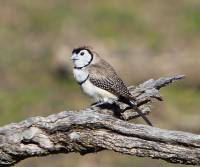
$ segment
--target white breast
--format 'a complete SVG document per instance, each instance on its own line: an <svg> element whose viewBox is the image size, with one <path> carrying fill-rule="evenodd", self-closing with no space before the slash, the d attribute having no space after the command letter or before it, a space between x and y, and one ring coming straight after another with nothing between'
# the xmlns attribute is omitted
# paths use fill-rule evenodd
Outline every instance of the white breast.
<svg viewBox="0 0 200 167"><path fill-rule="evenodd" d="M89 79L81 85L81 87L84 92L85 93L91 97L96 101L94 102L112 102L112 101L117 99L117 96L116 96L111 93L96 86L92 84L89 80ZM86 70L82 69L74 69L73 73L74 73L75 80L80 83L81 82L85 80L88 76L88 72Z"/></svg>
<svg viewBox="0 0 200 167"><path fill-rule="evenodd" d="M73 70L74 76L76 81L80 83L81 82L85 80L88 76L88 72L82 69L75 69Z"/></svg>
<svg viewBox="0 0 200 167"><path fill-rule="evenodd" d="M112 102L112 101L117 99L117 96L114 95L109 92L98 87L94 85L88 80L86 82L81 85L83 86L81 86L84 92L88 95L94 98L95 102Z"/></svg>

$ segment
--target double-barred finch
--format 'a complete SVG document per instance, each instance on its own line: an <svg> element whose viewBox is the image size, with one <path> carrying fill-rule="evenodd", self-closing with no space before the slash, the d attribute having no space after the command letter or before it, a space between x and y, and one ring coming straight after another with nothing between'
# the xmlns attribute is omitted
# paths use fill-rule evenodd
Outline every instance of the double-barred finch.
<svg viewBox="0 0 200 167"><path fill-rule="evenodd" d="M148 119L134 103L134 98L129 91L127 87L122 80L117 74L110 64L109 64L96 53L89 48L87 47L78 47L80 48L75 48L72 52L71 60L72 59L73 60L74 68L73 72L76 80L80 85L83 91L88 95L94 98L95 102L107 102L109 103L114 101L115 100L120 100L126 103L136 110L141 117L146 121L146 123L152 126L151 122Z"/></svg>

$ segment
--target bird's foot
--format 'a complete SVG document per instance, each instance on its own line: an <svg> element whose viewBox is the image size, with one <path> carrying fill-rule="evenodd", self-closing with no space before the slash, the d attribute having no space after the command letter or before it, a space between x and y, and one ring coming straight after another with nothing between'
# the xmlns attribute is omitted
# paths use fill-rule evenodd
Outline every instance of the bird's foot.
<svg viewBox="0 0 200 167"><path fill-rule="evenodd" d="M99 103L97 102L93 102L91 105L91 107L95 106Z"/></svg>
<svg viewBox="0 0 200 167"><path fill-rule="evenodd" d="M99 107L110 104L107 102L95 102L91 104L91 107Z"/></svg>
<svg viewBox="0 0 200 167"><path fill-rule="evenodd" d="M122 110L117 103L113 101L112 103L110 102L95 102L91 104L91 107L100 107L104 109L112 109L114 111L114 115L118 118L123 120L127 120L126 119L123 113L125 110Z"/></svg>

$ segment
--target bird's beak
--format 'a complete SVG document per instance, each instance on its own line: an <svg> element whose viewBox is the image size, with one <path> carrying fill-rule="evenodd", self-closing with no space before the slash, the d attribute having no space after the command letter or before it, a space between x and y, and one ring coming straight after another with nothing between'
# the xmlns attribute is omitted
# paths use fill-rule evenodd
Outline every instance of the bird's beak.
<svg viewBox="0 0 200 167"><path fill-rule="evenodd" d="M74 60L78 60L78 58L77 54L74 53L73 55L72 53L71 60L76 61Z"/></svg>

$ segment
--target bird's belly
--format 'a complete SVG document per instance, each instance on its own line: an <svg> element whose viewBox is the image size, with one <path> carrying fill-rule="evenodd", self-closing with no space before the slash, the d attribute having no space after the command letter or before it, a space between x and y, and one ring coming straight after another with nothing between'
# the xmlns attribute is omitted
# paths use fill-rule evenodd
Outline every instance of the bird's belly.
<svg viewBox="0 0 200 167"><path fill-rule="evenodd" d="M118 97L111 93L98 87L97 87L94 85L88 80L86 82L82 84L82 88L85 93L90 96L93 97L96 102L110 102L114 100L118 99Z"/></svg>

